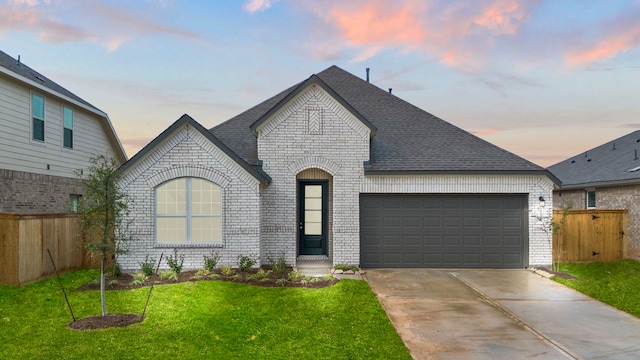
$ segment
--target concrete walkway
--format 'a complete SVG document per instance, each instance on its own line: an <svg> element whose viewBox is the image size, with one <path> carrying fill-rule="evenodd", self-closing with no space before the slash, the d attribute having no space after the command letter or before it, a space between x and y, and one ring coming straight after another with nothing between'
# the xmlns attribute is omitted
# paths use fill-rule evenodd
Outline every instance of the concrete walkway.
<svg viewBox="0 0 640 360"><path fill-rule="evenodd" d="M443 270L421 269L368 269L364 275L414 358L421 359L640 359L640 319L634 317L526 270Z"/></svg>

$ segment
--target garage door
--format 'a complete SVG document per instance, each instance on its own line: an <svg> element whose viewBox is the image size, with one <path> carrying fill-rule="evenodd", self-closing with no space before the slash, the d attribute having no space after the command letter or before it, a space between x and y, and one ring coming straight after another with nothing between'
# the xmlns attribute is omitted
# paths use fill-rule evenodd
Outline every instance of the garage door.
<svg viewBox="0 0 640 360"><path fill-rule="evenodd" d="M526 215L527 195L437 195L361 194L360 199L360 266L365 267L423 267L446 268L524 268L528 263L528 220Z"/></svg>

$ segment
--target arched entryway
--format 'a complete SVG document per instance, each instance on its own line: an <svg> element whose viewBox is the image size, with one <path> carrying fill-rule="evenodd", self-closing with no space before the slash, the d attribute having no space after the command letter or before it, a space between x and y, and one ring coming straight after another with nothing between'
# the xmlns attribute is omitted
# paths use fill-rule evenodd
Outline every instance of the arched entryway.
<svg viewBox="0 0 640 360"><path fill-rule="evenodd" d="M299 257L306 258L329 259L332 249L333 181L333 177L327 172L317 168L311 168L302 171L296 175L297 183L297 218L298 230L297 253Z"/></svg>

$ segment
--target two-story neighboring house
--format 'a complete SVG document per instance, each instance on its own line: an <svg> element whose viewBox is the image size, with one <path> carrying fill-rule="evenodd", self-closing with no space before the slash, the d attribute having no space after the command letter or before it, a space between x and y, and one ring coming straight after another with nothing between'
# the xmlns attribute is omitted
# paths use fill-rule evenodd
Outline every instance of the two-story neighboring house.
<svg viewBox="0 0 640 360"><path fill-rule="evenodd" d="M0 50L0 212L20 214L49 213L63 213L73 211L83 191L78 173L89 167L91 154L112 154L122 163L127 160L126 154L116 134L107 114L26 65Z"/></svg>

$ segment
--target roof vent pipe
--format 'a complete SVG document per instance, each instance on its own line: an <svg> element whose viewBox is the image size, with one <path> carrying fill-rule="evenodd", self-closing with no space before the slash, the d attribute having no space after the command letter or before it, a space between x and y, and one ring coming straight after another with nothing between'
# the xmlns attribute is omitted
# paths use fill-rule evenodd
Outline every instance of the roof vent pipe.
<svg viewBox="0 0 640 360"><path fill-rule="evenodd" d="M17 60L17 61L16 65L21 66L20 55L18 55Z"/></svg>
<svg viewBox="0 0 640 360"><path fill-rule="evenodd" d="M388 90L390 95L392 92L392 88L389 88Z"/></svg>
<svg viewBox="0 0 640 360"><path fill-rule="evenodd" d="M366 68L366 80L368 84L370 82L370 78L369 76L370 72L370 68Z"/></svg>
<svg viewBox="0 0 640 360"><path fill-rule="evenodd" d="M634 149L634 160L638 160L638 156L637 149Z"/></svg>

